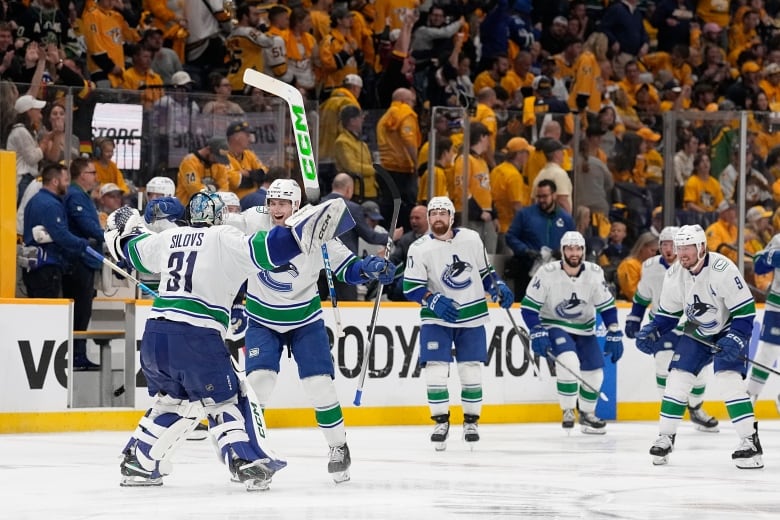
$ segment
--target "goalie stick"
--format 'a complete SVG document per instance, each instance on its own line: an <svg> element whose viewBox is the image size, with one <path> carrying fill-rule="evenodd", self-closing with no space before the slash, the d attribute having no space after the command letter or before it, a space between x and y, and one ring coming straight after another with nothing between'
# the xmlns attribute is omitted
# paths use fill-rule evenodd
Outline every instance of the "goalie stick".
<svg viewBox="0 0 780 520"><path fill-rule="evenodd" d="M374 302L368 337L367 345L364 351L364 356L360 373L358 377L358 384L353 403L356 407L361 405L362 394L366 376L368 371L369 360L373 350L375 331L379 308L384 286L379 284ZM393 212L388 232L388 238L384 257L387 261L393 246L392 235L395 229L399 217L401 202L400 192L398 188L387 171L379 165L375 163L374 168L377 176L382 179L389 189L393 198Z"/></svg>
<svg viewBox="0 0 780 520"><path fill-rule="evenodd" d="M293 86L267 75L252 69L246 69L243 78L244 83L281 98L288 104L291 120L292 128L307 200L311 203L319 200L320 190L313 144L311 139L302 96L299 90Z"/></svg>
<svg viewBox="0 0 780 520"><path fill-rule="evenodd" d="M530 348L530 338L527 331L519 327L511 313L511 311L508 307L505 311L514 329L524 348L524 354L531 364L534 376L539 377L540 373L534 360L534 356ZM488 256L486 249L483 249L483 253L486 266L489 272L490 280L494 291L498 294L498 285L495 277L497 276L494 267L489 263Z"/></svg>
<svg viewBox="0 0 780 520"><path fill-rule="evenodd" d="M156 298L158 297L158 293L147 286L139 280L95 250L91 247L87 245L86 251L88 254L97 259L121 276L125 277L133 282L146 293Z"/></svg>

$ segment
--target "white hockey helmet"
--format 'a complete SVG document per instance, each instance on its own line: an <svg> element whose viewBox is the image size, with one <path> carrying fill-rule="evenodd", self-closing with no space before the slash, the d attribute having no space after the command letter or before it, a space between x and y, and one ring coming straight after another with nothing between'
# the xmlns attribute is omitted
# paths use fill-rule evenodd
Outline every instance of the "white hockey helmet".
<svg viewBox="0 0 780 520"><path fill-rule="evenodd" d="M706 237L705 232L701 226L697 224L693 225L685 225L679 228L674 237L674 242L676 247L687 245L706 245Z"/></svg>
<svg viewBox="0 0 780 520"><path fill-rule="evenodd" d="M208 226L216 225L220 225L225 222L226 208L225 204L217 193L202 191L192 195L188 204L189 222L194 225L200 225L204 224Z"/></svg>
<svg viewBox="0 0 780 520"><path fill-rule="evenodd" d="M564 247L569 246L578 246L582 248L584 258L586 247L585 239L582 234L577 231L568 231L561 237L560 244L560 249L562 256L564 251Z"/></svg>
<svg viewBox="0 0 780 520"><path fill-rule="evenodd" d="M157 176L149 180L146 186L146 190L147 198L152 193L165 197L172 197L175 193L175 186L174 181L167 177Z"/></svg>
<svg viewBox="0 0 780 520"><path fill-rule="evenodd" d="M271 183L267 190L266 197L266 206L268 206L269 201L272 199L289 200L292 204L294 214L300 207L301 199L301 189L297 181L290 179L277 179Z"/></svg>
<svg viewBox="0 0 780 520"><path fill-rule="evenodd" d="M675 226L668 226L663 228L659 234L659 243L667 241L674 241L676 235L680 229L679 227Z"/></svg>
<svg viewBox="0 0 780 520"><path fill-rule="evenodd" d="M217 194L225 204L227 208L228 212L235 213L240 213L241 211L239 198L235 193L231 192L226 192L217 192Z"/></svg>
<svg viewBox="0 0 780 520"><path fill-rule="evenodd" d="M450 216L450 226L452 226L454 222L455 210L454 204L452 202L448 197L441 196L437 196L432 198L428 203L427 208L427 214L430 215L430 212L434 210L445 210L449 212ZM430 227L430 218L428 218L429 229Z"/></svg>

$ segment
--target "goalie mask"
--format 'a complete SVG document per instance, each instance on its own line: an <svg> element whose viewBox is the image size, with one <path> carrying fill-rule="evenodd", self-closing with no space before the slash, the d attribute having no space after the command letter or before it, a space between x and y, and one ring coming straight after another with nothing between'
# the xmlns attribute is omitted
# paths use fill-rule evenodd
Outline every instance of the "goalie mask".
<svg viewBox="0 0 780 520"><path fill-rule="evenodd" d="M196 226L205 226L220 225L225 222L226 206L217 193L209 192L198 192L192 196L188 204L188 219L191 225Z"/></svg>

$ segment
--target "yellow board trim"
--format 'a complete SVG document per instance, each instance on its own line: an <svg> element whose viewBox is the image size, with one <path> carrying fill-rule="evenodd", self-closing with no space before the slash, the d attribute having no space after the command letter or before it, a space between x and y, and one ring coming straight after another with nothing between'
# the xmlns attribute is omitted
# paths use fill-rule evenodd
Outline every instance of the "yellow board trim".
<svg viewBox="0 0 780 520"><path fill-rule="evenodd" d="M145 411L122 409L97 409L59 412L39 412L0 413L0 433L32 433L98 431L133 431ZM427 425L431 423L428 406L409 407L362 408L345 408L343 412L347 427L356 426ZM558 422L562 418L559 404L545 403L538 404L484 405L480 423L487 424L529 423ZM316 427L313 409L288 409L266 410L266 420L270 428L287 428ZM646 403L622 403L617 406L618 421L657 421L659 416L659 402ZM776 419L778 414L773 401L758 401L755 408L757 417ZM729 420L723 402L705 402L706 411L721 420ZM460 406L453 406L451 418L452 423L462 422L463 416Z"/></svg>

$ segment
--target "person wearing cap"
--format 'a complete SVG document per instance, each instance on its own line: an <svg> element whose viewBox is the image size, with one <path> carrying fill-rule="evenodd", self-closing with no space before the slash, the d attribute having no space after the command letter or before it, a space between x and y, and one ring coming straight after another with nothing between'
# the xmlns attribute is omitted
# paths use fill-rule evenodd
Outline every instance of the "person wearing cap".
<svg viewBox="0 0 780 520"><path fill-rule="evenodd" d="M380 211L379 205L374 201L367 200L361 204L364 217L369 228L378 233L387 233L387 231L380 223L385 220ZM383 257L385 254L386 244L370 244L362 238L359 238L358 245L357 256L361 258L371 255ZM360 287L358 287L358 293L360 294Z"/></svg>
<svg viewBox="0 0 780 520"><path fill-rule="evenodd" d="M87 51L87 68L91 79L99 88L116 87L121 84L125 65L125 55L123 45L127 42L125 38L128 33L126 29L127 23L119 12L114 8L115 0L97 0L94 4L86 8L82 16L81 26L84 30L84 40Z"/></svg>
<svg viewBox="0 0 780 520"><path fill-rule="evenodd" d="M691 91L690 87L682 88L677 80L672 79L664 83L661 93L661 101L659 107L661 113L668 112L672 110L682 110L690 108L690 95Z"/></svg>
<svg viewBox="0 0 780 520"><path fill-rule="evenodd" d="M118 88L129 90L139 90L141 101L145 110L149 110L154 102L161 98L164 94L163 87L163 81L160 75L159 75L151 69L152 55L152 51L142 45L134 44L128 46L128 54L130 54L132 61L132 66L125 71L122 77L122 81Z"/></svg>
<svg viewBox="0 0 780 520"><path fill-rule="evenodd" d="M333 170L335 142L341 130L340 115L345 106L352 106L360 110L361 106L358 100L363 86L363 80L356 74L347 74L344 78L342 85L334 89L329 96L319 107L319 159L321 174L327 175L329 170Z"/></svg>
<svg viewBox="0 0 780 520"><path fill-rule="evenodd" d="M763 68L763 78L759 82L759 86L766 95L769 104L780 103L780 64L776 63L770 63Z"/></svg>
<svg viewBox="0 0 780 520"><path fill-rule="evenodd" d="M151 52L152 56L150 68L162 78L164 85L170 85L173 74L182 70L182 64L179 55L171 48L164 46L164 40L163 31L159 27L153 26L143 32L142 38L140 44Z"/></svg>
<svg viewBox="0 0 780 520"><path fill-rule="evenodd" d="M71 183L64 198L68 228L72 234L86 240L95 251L103 252L104 233L101 225L96 206L91 194L98 185L96 168L92 160L80 157L72 160L70 167ZM79 257L71 259L70 267L63 272L62 283L64 298L74 299L73 314L73 330L87 330L91 318L93 298L95 294L94 285L95 271L102 269L102 262L85 253ZM86 358L86 340L74 340L74 366L83 368L93 366Z"/></svg>
<svg viewBox="0 0 780 520"><path fill-rule="evenodd" d="M637 99L636 100L637 91L642 87L647 87L651 102L659 103L660 100L657 89L651 84L643 82L637 60L630 60L625 65L625 76L622 80L618 82L618 87L626 93L630 106L636 105Z"/></svg>
<svg viewBox="0 0 780 520"><path fill-rule="evenodd" d="M98 215L101 228L105 229L108 216L110 214L117 209L122 206L123 200L123 194L121 189L115 183L107 183L100 186L98 192L99 196L98 201Z"/></svg>
<svg viewBox="0 0 780 520"><path fill-rule="evenodd" d="M379 120L376 127L378 148L380 157L379 162L381 166L387 170L401 193L402 206L399 218L399 226L408 227L408 216L411 209L416 204L418 183L416 168L417 151L421 144L421 135L417 115L414 110L416 97L413 90L399 88L393 92L391 104Z"/></svg>
<svg viewBox="0 0 780 520"><path fill-rule="evenodd" d="M573 129L574 122L568 106L566 102L559 99L553 94L553 79L546 76L538 76L533 81L534 96L529 96L524 99L524 120L526 109L529 111L533 110L534 118L539 128L546 122L554 118L568 129ZM533 103L533 108L527 107L529 103Z"/></svg>
<svg viewBox="0 0 780 520"><path fill-rule="evenodd" d="M376 199L378 195L375 170L373 165L372 156L367 143L362 139L363 123L366 115L357 107L353 105L347 105L340 112L340 131L334 146L334 156L336 171L345 172L361 180L359 189L363 199Z"/></svg>
<svg viewBox="0 0 780 520"><path fill-rule="evenodd" d="M736 263L737 259L737 241L738 237L737 218L737 207L735 203L724 198L719 204L717 208L717 219L705 229L707 244L707 248L711 251L717 252L727 257Z"/></svg>
<svg viewBox="0 0 780 520"><path fill-rule="evenodd" d="M637 157L635 172L642 172L642 178L646 184L634 180L640 186L648 184L662 185L663 179L663 174L664 164L663 157L656 148L660 142L662 137L661 135L647 127L643 126L635 132L642 140L640 147L640 153Z"/></svg>
<svg viewBox="0 0 780 520"><path fill-rule="evenodd" d="M541 47L545 52L553 55L562 52L566 45L568 32L568 18L558 15L553 18L552 23L543 28L540 41Z"/></svg>
<svg viewBox="0 0 780 520"><path fill-rule="evenodd" d="M419 178L418 189L418 204L427 205L427 202L434 197L449 197L449 190L450 178L454 183L453 162L456 152L451 138L440 135L436 142L435 153L436 155L433 169L434 173L433 190L433 194L430 193L429 180L429 169L426 157L425 168Z"/></svg>
<svg viewBox="0 0 780 520"><path fill-rule="evenodd" d="M760 90L759 83L761 68L756 61L749 60L743 63L740 69L740 79L732 84L726 91L725 95L726 99L732 101L735 105L737 109L745 108L748 99L753 99Z"/></svg>
<svg viewBox="0 0 780 520"><path fill-rule="evenodd" d="M248 121L240 120L229 124L226 131L228 150L227 157L229 162L228 170L229 188L237 195L239 199L255 191L262 185L267 168L250 147L251 139L251 131Z"/></svg>
<svg viewBox="0 0 780 520"><path fill-rule="evenodd" d="M572 184L567 172L561 166L564 159L564 147L559 140L548 138L543 138L536 142L535 148L539 149L544 153L547 163L539 172L533 181L531 198L536 198L537 187L542 180L551 180L556 184L555 201L556 205L566 212L571 216L573 210L572 205Z"/></svg>
<svg viewBox="0 0 780 520"><path fill-rule="evenodd" d="M540 68L541 75L551 79L552 83L552 88L551 90L552 96L565 103L567 103L569 95L564 78L563 74L558 72L558 62L555 56L549 56L542 60ZM568 81L573 80L573 73L567 76ZM557 56L565 56L566 50L564 52L556 55ZM579 47L581 50L581 42ZM569 110L567 104L567 111Z"/></svg>
<svg viewBox="0 0 780 520"><path fill-rule="evenodd" d="M17 208L27 188L38 175L38 165L52 146L51 136L45 133L39 143L36 137L42 125L42 114L41 109L45 107L46 102L38 100L29 95L22 95L14 102L14 109L16 113L16 118L7 137L5 148L16 153L16 184L17 188L16 201Z"/></svg>
<svg viewBox="0 0 780 520"><path fill-rule="evenodd" d="M182 160L178 169L176 185L176 196L185 208L194 194L205 189L210 192L229 191L230 185L227 166L229 162L227 157L228 149L227 141L223 138L213 137L201 148L196 151L185 156Z"/></svg>
<svg viewBox="0 0 780 520"><path fill-rule="evenodd" d="M745 219L746 226L744 236L745 250L745 254L750 256L751 258L765 249L772 238L774 233L771 222L773 212L761 205L755 205L747 211ZM765 292L771 283L773 278L770 273L759 273L755 272L755 284L758 289Z"/></svg>
<svg viewBox="0 0 780 520"><path fill-rule="evenodd" d="M521 173L533 149L526 139L519 137L514 137L508 141L504 150L504 161L495 167L490 173L493 203L496 209L499 226L497 253L503 253L506 246L504 236L507 232L516 212L530 204L530 189Z"/></svg>
<svg viewBox="0 0 780 520"><path fill-rule="evenodd" d="M319 51L321 67L323 94L327 96L334 89L342 85L347 74L357 74L359 69L363 64L364 57L358 43L352 36L352 25L354 16L346 7L338 6L331 10L331 29L329 34L322 40Z"/></svg>

